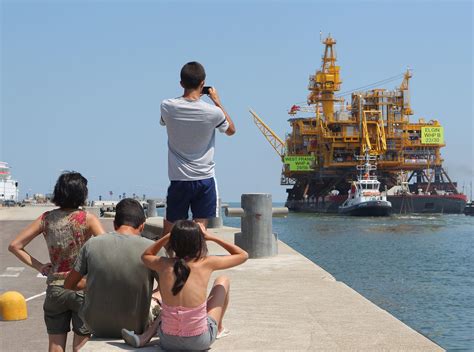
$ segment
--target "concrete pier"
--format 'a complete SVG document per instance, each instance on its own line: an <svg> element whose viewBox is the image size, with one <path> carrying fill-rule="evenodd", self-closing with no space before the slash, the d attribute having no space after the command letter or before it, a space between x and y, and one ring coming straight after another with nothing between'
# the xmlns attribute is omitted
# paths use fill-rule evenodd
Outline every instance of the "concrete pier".
<svg viewBox="0 0 474 352"><path fill-rule="evenodd" d="M214 343L211 350L279 351L286 350L309 350L343 351L352 350L377 351L443 351L442 348L374 304L318 266L282 242L278 240L278 255L273 257L251 260L240 266L214 274L225 274L231 278L230 305L223 324L232 332L229 336ZM44 325L42 307L44 295L28 301L29 319L18 322L0 322L0 337L3 349L10 351L28 350L32 351L45 350L47 345L47 337ZM16 210L0 210L0 224L2 232L0 254L0 272L6 271L8 267L26 267L7 251L8 243L28 221L5 221L9 219L27 220L25 210L31 219L37 217L41 212L34 214L26 208L13 208ZM19 291L28 299L45 291L45 280L37 277L37 273L33 269L25 268L18 277L2 277L1 292L9 290ZM86 344L83 351L105 351L134 350L119 340L93 340ZM31 253L44 260L47 256L46 247L42 238L38 237L28 247ZM210 230L228 241L233 241L234 236L240 229L224 227ZM159 233L163 219L156 217L148 220L147 228ZM209 243L210 254L225 254L224 250L213 243ZM155 337L150 346L140 349L140 351L158 351L158 341ZM101 219L108 231L112 228L111 219Z"/></svg>

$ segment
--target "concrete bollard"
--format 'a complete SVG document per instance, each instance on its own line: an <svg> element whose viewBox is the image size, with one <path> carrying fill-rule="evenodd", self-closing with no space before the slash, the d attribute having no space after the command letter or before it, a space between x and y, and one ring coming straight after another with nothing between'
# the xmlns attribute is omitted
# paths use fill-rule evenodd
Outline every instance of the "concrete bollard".
<svg viewBox="0 0 474 352"><path fill-rule="evenodd" d="M222 228L223 224L222 215L221 217L222 210L221 199L219 198L217 202L218 203L217 206L216 217L208 218L208 221L207 228Z"/></svg>
<svg viewBox="0 0 474 352"><path fill-rule="evenodd" d="M277 235L272 233L272 216L285 217L288 213L288 208L272 208L272 198L271 194L242 194L241 199L241 208L226 208L225 215L231 217L241 217L241 232L235 234L234 240L237 245L248 252L250 258L260 258L274 256L278 254L277 243Z"/></svg>
<svg viewBox="0 0 474 352"><path fill-rule="evenodd" d="M152 217L156 217L157 216L156 205L156 201L152 199L148 199L147 202L147 212L146 214L148 218Z"/></svg>
<svg viewBox="0 0 474 352"><path fill-rule="evenodd" d="M2 320L7 321L11 321L22 320L27 319L27 307L25 299L23 295L18 292L14 291L7 291L0 296L0 313Z"/></svg>
<svg viewBox="0 0 474 352"><path fill-rule="evenodd" d="M96 215L98 217L100 217L100 207L94 206L88 206L84 208L86 209L85 210L90 213Z"/></svg>

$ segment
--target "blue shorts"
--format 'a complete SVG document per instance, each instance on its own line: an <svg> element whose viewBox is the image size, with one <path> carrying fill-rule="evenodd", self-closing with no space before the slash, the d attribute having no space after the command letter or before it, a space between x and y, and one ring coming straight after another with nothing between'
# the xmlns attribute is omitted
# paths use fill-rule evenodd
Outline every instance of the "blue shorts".
<svg viewBox="0 0 474 352"><path fill-rule="evenodd" d="M214 178L208 179L193 181L171 181L167 194L166 219L171 222L188 219L189 209L191 209L193 219L205 219L217 216L217 197L218 199L217 185Z"/></svg>
<svg viewBox="0 0 474 352"><path fill-rule="evenodd" d="M176 350L180 351L184 350L189 351L204 350L208 350L213 343L216 339L218 333L218 329L216 320L208 315L208 331L200 335L194 336L184 337L172 335L168 335L162 332L161 326L161 322L159 323L158 334L160 338L160 343L161 347L165 350Z"/></svg>

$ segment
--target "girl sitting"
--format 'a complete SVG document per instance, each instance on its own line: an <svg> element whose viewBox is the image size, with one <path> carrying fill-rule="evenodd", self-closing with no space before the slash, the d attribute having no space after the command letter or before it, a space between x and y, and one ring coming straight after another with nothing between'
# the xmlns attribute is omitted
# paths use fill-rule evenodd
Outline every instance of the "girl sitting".
<svg viewBox="0 0 474 352"><path fill-rule="evenodd" d="M223 318L229 302L229 279L224 276L220 276L214 281L212 289L207 297L207 287L213 271L226 269L245 263L249 254L237 246L226 242L219 238L212 235L200 224L187 220L180 220L175 223L170 233L159 240L142 254L142 259L146 266L156 271L159 276L159 285L162 298L162 309L160 318L155 321L154 332L158 331L161 345L165 350L204 350L209 348L216 338L225 337L229 332L223 327ZM208 256L206 241L213 241L228 251L231 255L219 256ZM169 243L169 248L177 255L173 258L155 256L159 250ZM144 345L150 340L153 334L144 335L140 336L139 345Z"/></svg>

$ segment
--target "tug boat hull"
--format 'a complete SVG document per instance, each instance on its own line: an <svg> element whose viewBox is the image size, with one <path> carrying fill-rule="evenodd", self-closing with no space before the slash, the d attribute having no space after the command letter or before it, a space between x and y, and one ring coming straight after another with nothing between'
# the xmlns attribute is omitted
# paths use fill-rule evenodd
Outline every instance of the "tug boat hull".
<svg viewBox="0 0 474 352"><path fill-rule="evenodd" d="M438 214L463 214L467 202L467 198L464 194L452 195L416 195L411 194L407 195L388 195L386 199L392 203L392 214L406 214L415 213ZM347 195L340 195L336 196L327 196L318 200L305 201L303 200L289 200L284 204L292 212L315 213L338 213L338 209L344 202L347 198Z"/></svg>
<svg viewBox="0 0 474 352"><path fill-rule="evenodd" d="M366 202L361 202L361 203L349 206L341 206L338 210L339 214L354 216L374 216L378 217L383 216L389 216L391 213L392 207L389 201L368 201Z"/></svg>

